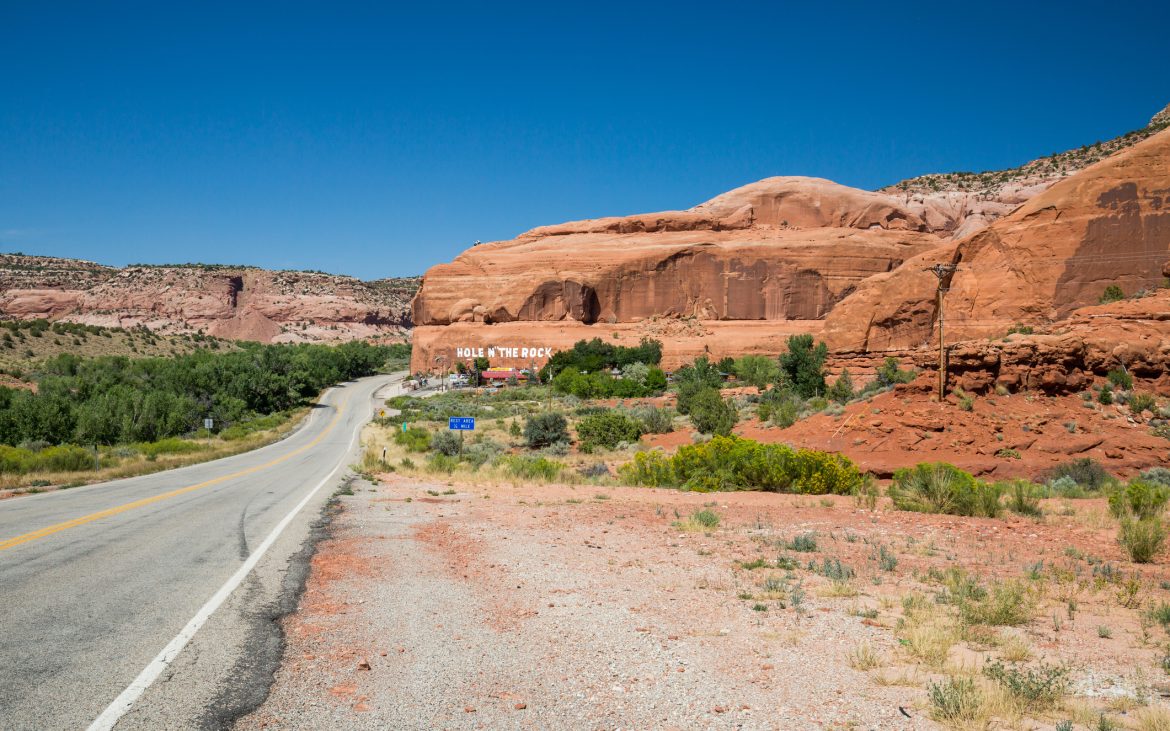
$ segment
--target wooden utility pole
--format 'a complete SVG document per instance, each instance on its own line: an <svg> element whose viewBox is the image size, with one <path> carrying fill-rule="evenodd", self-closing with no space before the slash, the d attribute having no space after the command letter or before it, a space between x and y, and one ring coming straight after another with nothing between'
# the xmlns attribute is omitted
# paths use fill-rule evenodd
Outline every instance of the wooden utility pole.
<svg viewBox="0 0 1170 731"><path fill-rule="evenodd" d="M944 402L947 376L947 369L944 332L944 295L950 288L946 286L948 282L947 278L955 271L955 265L939 263L928 269L938 278L937 299L937 304L939 339L938 398L939 403Z"/></svg>

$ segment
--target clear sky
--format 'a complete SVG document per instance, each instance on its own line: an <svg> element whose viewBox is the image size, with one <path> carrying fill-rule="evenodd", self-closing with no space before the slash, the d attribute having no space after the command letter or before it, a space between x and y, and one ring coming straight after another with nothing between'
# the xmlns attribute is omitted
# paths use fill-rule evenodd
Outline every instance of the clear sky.
<svg viewBox="0 0 1170 731"><path fill-rule="evenodd" d="M325 270L368 278L413 274L454 256L474 241L508 238L534 226L574 219L689 207L732 187L773 175L812 175L870 189L920 173L1000 168L1138 128L1170 100L1170 2L827 2L472 2L414 3L16 2L0 3L0 250L77 257L109 263L200 261Z"/></svg>

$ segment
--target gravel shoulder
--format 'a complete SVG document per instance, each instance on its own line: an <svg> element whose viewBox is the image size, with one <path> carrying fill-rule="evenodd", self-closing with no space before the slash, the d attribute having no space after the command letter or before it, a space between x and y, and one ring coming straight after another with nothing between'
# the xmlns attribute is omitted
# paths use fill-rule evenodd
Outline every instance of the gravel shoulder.
<svg viewBox="0 0 1170 731"><path fill-rule="evenodd" d="M284 620L288 647L266 704L236 724L239 729L429 728L934 729L925 698L926 682L987 659L986 647L958 644L951 650L948 669L925 667L905 655L897 632L902 597L923 587L918 578L931 566L964 565L987 575L1020 575L1026 561L1056 561L1070 541L1115 561L1108 531L1096 523L1097 502L1083 500L1086 516L1054 516L1046 521L962 519L860 509L851 498L814 498L753 493L702 495L639 487L462 485L387 475L380 484L355 487L314 559L300 610ZM1030 645L1032 656L1075 663L1077 687L1089 695L1140 695L1158 648L1138 643L1138 620L1111 605L1111 589L1083 596L1075 618L1045 625L1044 608L1028 627L999 630ZM747 569L742 563L775 555L777 542L814 530L821 545L816 553L795 554L816 564L831 557L857 569L848 592L803 565L781 593L767 591L776 571ZM681 530L678 521L705 507L723 517L718 530ZM875 668L856 669L850 657L864 644L879 658ZM896 570L877 569L878 544L899 557ZM1108 641L1097 634L1103 623L1115 631Z"/></svg>

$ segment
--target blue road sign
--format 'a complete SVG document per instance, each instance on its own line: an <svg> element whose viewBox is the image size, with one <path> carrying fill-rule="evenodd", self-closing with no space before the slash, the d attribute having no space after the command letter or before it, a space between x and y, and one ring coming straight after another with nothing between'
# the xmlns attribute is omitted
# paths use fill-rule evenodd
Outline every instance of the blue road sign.
<svg viewBox="0 0 1170 731"><path fill-rule="evenodd" d="M449 417L449 430L474 430L475 426L475 417Z"/></svg>

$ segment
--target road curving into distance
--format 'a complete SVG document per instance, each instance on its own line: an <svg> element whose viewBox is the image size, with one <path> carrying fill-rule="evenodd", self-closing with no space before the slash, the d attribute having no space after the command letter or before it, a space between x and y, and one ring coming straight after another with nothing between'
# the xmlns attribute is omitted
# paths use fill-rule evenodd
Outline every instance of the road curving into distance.
<svg viewBox="0 0 1170 731"><path fill-rule="evenodd" d="M264 698L282 647L275 619L295 607L322 510L359 456L358 436L374 407L376 393L397 392L400 375L365 378L329 389L301 427L280 442L247 453L156 474L0 502L0 725L5 729L220 728Z"/></svg>

